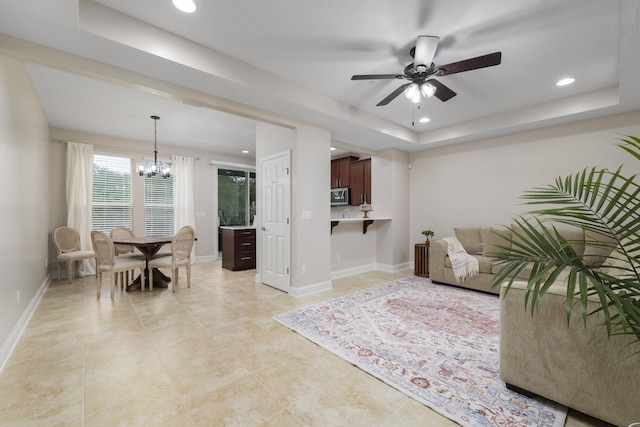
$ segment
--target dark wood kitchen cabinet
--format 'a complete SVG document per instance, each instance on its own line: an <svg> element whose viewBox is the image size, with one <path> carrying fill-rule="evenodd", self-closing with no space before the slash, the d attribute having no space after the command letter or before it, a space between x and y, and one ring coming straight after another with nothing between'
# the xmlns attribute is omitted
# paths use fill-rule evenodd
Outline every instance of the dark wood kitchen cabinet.
<svg viewBox="0 0 640 427"><path fill-rule="evenodd" d="M236 271L256 268L256 229L248 227L221 227L222 231L222 267L226 269Z"/></svg>
<svg viewBox="0 0 640 427"><path fill-rule="evenodd" d="M350 167L350 205L356 206L365 203L372 204L371 195L371 159L365 159L351 162Z"/></svg>
<svg viewBox="0 0 640 427"><path fill-rule="evenodd" d="M350 166L351 162L358 158L351 156L347 157L339 158L331 160L331 188L335 188L350 187Z"/></svg>

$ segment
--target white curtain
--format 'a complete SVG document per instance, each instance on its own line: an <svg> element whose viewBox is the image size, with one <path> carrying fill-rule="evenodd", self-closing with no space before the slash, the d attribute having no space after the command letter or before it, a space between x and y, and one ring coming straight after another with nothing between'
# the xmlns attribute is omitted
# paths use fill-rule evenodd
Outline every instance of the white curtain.
<svg viewBox="0 0 640 427"><path fill-rule="evenodd" d="M194 159L189 157L179 156L174 155L172 158L172 173L174 177L174 230L177 232L181 227L189 225L195 229L194 190L193 192ZM195 244L191 256L192 262L195 262Z"/></svg>
<svg viewBox="0 0 640 427"><path fill-rule="evenodd" d="M90 235L92 224L92 205L93 165L93 145L87 144L68 142L67 147L66 195L67 201L67 226L72 227L80 234L80 250L92 250ZM95 275L95 265L93 261L83 260L80 269L80 275Z"/></svg>

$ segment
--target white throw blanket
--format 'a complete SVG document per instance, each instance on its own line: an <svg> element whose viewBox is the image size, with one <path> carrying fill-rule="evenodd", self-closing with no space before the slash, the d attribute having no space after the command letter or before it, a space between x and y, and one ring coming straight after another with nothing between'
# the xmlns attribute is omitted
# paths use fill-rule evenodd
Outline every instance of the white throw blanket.
<svg viewBox="0 0 640 427"><path fill-rule="evenodd" d="M457 283L461 282L468 278L479 276L479 265L477 259L467 253L458 239L454 237L448 237L443 239L448 243L448 254Z"/></svg>

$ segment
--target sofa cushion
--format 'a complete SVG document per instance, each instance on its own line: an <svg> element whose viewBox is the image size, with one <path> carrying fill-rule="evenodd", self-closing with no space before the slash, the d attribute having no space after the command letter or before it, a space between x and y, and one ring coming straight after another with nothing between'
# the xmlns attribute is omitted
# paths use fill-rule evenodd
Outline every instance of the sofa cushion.
<svg viewBox="0 0 640 427"><path fill-rule="evenodd" d="M492 255L497 257L506 255L508 254L508 250L498 247L498 245L507 247L511 247L511 242L507 239L511 239L512 234L510 230L500 230L488 228L483 228L479 230L483 249L482 255L488 256Z"/></svg>
<svg viewBox="0 0 640 427"><path fill-rule="evenodd" d="M529 263L517 276L517 278L525 280L529 279L532 270L533 264L534 263ZM500 271L504 266L504 264L498 262L494 262L492 266L492 268L491 273L495 275L499 273Z"/></svg>
<svg viewBox="0 0 640 427"><path fill-rule="evenodd" d="M497 259L486 256L480 255L475 255L476 259L478 260L480 273L484 273L491 274L493 270L493 267L496 262L496 260Z"/></svg>
<svg viewBox="0 0 640 427"><path fill-rule="evenodd" d="M640 250L637 250L628 252L628 256L632 257L632 262L625 256L622 247L629 248L632 246L628 239L623 239L620 246L613 250L606 260L603 262L602 266L605 273L614 276L634 277L635 275L633 269L637 269L640 263Z"/></svg>
<svg viewBox="0 0 640 427"><path fill-rule="evenodd" d="M480 236L480 228L453 228L457 239L462 245L467 253L473 255L479 254L482 252L482 248Z"/></svg>
<svg viewBox="0 0 640 427"><path fill-rule="evenodd" d="M568 242L579 257L583 256L584 250L584 243L585 235L583 229L577 229L557 229L558 233ZM548 230L553 234L553 230Z"/></svg>
<svg viewBox="0 0 640 427"><path fill-rule="evenodd" d="M612 238L589 230L585 230L585 245L583 255L585 264L598 266L603 264L605 260L609 257L615 244L615 240ZM602 242L611 245L603 247L594 246L595 242Z"/></svg>
<svg viewBox="0 0 640 427"><path fill-rule="evenodd" d="M481 255L473 255L478 260L479 270L480 273L485 273L489 274L492 273L493 265L495 258L486 257ZM445 267L452 268L452 265L449 257L447 256L445 259Z"/></svg>

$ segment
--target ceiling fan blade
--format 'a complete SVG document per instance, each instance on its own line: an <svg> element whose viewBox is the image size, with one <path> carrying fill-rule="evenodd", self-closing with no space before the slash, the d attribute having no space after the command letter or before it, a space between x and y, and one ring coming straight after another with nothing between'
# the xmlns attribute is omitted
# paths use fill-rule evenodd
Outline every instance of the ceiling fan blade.
<svg viewBox="0 0 640 427"><path fill-rule="evenodd" d="M495 52L493 53L473 58L445 65L438 67L434 74L440 76L448 75L497 65L501 64L501 52Z"/></svg>
<svg viewBox="0 0 640 427"><path fill-rule="evenodd" d="M445 102L457 95L457 94L448 87L438 81L434 79L430 79L425 82L432 84L436 89L434 95L443 102Z"/></svg>
<svg viewBox="0 0 640 427"><path fill-rule="evenodd" d="M377 106L382 106L386 105L394 99L404 91L411 83L407 83L400 86L395 90L376 105Z"/></svg>
<svg viewBox="0 0 640 427"><path fill-rule="evenodd" d="M364 80L385 79L400 79L404 78L404 75L400 74L373 74L369 75L356 75L352 76L351 80Z"/></svg>
<svg viewBox="0 0 640 427"><path fill-rule="evenodd" d="M423 65L428 68L431 64L437 47L439 42L439 37L435 36L418 36L416 42L414 54L414 63L417 67L419 65Z"/></svg>

